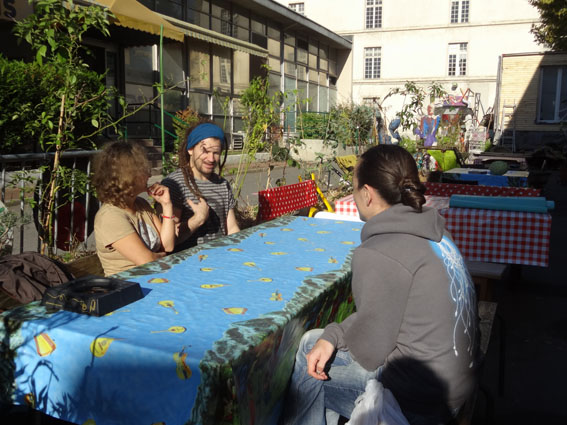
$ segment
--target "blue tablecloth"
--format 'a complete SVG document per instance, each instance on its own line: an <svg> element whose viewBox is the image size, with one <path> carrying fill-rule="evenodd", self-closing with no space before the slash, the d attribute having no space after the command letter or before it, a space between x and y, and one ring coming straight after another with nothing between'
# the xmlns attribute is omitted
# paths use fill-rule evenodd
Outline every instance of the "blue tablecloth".
<svg viewBox="0 0 567 425"><path fill-rule="evenodd" d="M443 173L442 181L448 183L458 181L476 181L478 185L491 186L528 187L528 178L526 172L509 171L504 175L496 175L471 172L467 169L458 168Z"/></svg>
<svg viewBox="0 0 567 425"><path fill-rule="evenodd" d="M125 424L241 423L268 423L273 421L291 371L295 351L300 337L306 329L325 325L329 321L346 317L354 309L350 293L350 260L353 248L359 243L362 223L344 222L297 217L284 217L117 275L122 279L138 282L146 293L144 298L103 317L92 317L69 312L48 313L37 302L1 315L0 331L2 364L0 368L0 396L3 401L29 405L52 416L80 424L90 420L96 425Z"/></svg>

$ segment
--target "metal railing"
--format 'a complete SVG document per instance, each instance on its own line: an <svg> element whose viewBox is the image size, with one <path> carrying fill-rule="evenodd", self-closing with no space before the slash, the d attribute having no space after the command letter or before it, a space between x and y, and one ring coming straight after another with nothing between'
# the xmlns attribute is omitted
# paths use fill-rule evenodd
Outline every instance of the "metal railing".
<svg viewBox="0 0 567 425"><path fill-rule="evenodd" d="M161 110L159 106L150 103L125 120L125 132L124 136L126 140L131 139L161 139ZM177 119L174 115L164 110L165 122L166 143L171 144L176 137L173 131L173 121ZM143 105L141 104L128 104L128 111L132 111Z"/></svg>
<svg viewBox="0 0 567 425"><path fill-rule="evenodd" d="M40 250L41 246L40 234L42 231L40 223L39 203L46 183L49 178L54 153L37 153L33 154L20 154L0 155L0 199L6 206L9 211L17 215L20 219L17 225L19 232L19 247L13 246L12 253L21 253L25 250ZM69 189L64 194L62 188L57 192L53 230L53 249L65 251L76 248L81 245L86 249L87 239L94 226L94 215L98 209L100 203L91 193L90 179L86 178L86 186L83 193L79 191L77 173L82 172L89 176L91 169L92 157L99 151L66 151L61 154L61 164L71 170L71 177ZM33 221L36 227L26 224L29 214L33 215ZM25 230L34 234L26 235ZM36 248L31 247L36 240Z"/></svg>

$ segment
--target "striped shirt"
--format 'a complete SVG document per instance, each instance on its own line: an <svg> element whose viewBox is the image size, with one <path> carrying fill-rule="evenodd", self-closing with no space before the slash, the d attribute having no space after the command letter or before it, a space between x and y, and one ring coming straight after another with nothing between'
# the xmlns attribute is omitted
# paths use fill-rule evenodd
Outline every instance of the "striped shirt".
<svg viewBox="0 0 567 425"><path fill-rule="evenodd" d="M199 229L195 230L189 238L176 246L175 251L186 249L191 247L227 234L227 219L229 211L235 207L236 202L231 189L229 182L223 178L215 175L209 180L199 180L195 179L196 184L209 206L209 216L207 220ZM186 185L182 171L178 169L167 176L161 183L169 188L171 199L174 207L181 210L181 220L186 221L193 215L193 211L189 206L186 201L189 197L195 204L199 201Z"/></svg>

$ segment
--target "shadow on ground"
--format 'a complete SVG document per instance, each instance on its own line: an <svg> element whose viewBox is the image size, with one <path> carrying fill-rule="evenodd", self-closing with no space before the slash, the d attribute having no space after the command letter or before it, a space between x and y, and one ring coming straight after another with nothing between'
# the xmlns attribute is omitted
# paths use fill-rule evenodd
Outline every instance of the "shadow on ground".
<svg viewBox="0 0 567 425"><path fill-rule="evenodd" d="M567 425L566 381L567 377L567 274L565 266L567 262L567 187L559 183L558 173L553 173L544 189L543 195L556 202L552 223L550 246L550 266L546 268L523 266L514 268L507 282L501 282L495 289L495 297L498 304L498 316L501 322L495 321L482 379L482 384L494 405L492 424L535 425ZM491 419L484 394L479 397L474 424L489 424ZM502 341L505 352L499 350ZM502 381L499 395L499 377Z"/></svg>

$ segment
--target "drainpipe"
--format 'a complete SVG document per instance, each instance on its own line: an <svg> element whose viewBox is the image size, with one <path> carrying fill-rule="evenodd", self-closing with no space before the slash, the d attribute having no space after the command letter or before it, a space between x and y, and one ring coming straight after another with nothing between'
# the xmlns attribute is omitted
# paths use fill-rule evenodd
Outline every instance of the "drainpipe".
<svg viewBox="0 0 567 425"><path fill-rule="evenodd" d="M500 126L500 111L499 113L500 105L501 88L502 80L502 72L503 60L502 56L499 56L498 61L497 75L496 90L494 105L493 109L494 121L493 119L494 133L493 138L496 139L496 133ZM495 142L495 140L492 141Z"/></svg>

